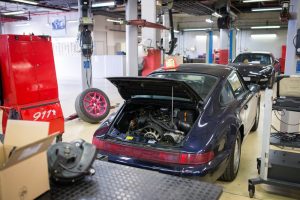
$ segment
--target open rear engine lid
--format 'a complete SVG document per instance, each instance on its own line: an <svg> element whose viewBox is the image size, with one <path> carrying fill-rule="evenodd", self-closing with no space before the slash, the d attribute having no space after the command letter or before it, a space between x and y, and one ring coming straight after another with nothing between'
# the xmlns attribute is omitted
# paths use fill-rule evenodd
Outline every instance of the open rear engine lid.
<svg viewBox="0 0 300 200"><path fill-rule="evenodd" d="M109 77L108 80L117 87L121 96L126 100L143 95L155 96L159 97L172 97L172 87L173 89L173 97L176 98L188 99L195 103L202 100L200 96L186 83L184 81L180 81L171 79L156 78L142 77Z"/></svg>

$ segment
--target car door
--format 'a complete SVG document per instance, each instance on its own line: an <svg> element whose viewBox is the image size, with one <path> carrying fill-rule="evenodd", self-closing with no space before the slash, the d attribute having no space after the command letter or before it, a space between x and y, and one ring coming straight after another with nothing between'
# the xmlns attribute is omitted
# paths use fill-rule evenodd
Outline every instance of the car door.
<svg viewBox="0 0 300 200"><path fill-rule="evenodd" d="M253 93L248 90L248 89L241 80L241 79L237 72L233 72L229 75L228 79L228 83L229 82L232 88L233 93L236 99L239 103L240 111L239 115L243 122L244 126L244 132L247 134L250 130L252 125L255 118L255 112L256 110L255 101L253 98Z"/></svg>

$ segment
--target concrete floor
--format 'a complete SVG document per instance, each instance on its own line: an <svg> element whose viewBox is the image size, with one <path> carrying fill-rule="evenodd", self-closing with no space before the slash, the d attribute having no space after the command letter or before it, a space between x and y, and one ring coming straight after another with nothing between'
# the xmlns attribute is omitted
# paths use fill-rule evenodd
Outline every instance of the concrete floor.
<svg viewBox="0 0 300 200"><path fill-rule="evenodd" d="M262 111L263 99L261 97L261 111L259 127L257 131L250 133L248 137L244 141L242 148L242 152L241 163L238 175L234 181L230 183L218 181L215 183L223 187L223 193L220 200L234 200L232 199L243 200L250 199L248 196L248 179L257 177L256 162L256 158L260 156L261 142L261 137L263 113ZM89 124L78 119L71 121L65 123L65 133L63 137L63 141L70 141L74 139L81 138L85 139L87 141L91 141L93 133L99 125L97 124ZM265 185L258 185L256 188L255 199L281 200L300 199L300 191L290 190L286 188L273 187ZM80 93L81 89L79 84L64 81L59 83L59 90L61 103L65 117L71 114L75 113L74 104L76 96ZM122 98L119 95L117 89L105 80L94 80L94 87L101 89L109 96L112 105L123 102ZM278 128L278 121L274 123ZM263 97L263 91L261 96Z"/></svg>

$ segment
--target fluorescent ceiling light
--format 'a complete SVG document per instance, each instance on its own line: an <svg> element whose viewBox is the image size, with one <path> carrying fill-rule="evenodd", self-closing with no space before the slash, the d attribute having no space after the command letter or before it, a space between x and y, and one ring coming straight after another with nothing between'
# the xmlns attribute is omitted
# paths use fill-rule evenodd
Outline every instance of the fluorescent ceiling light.
<svg viewBox="0 0 300 200"><path fill-rule="evenodd" d="M4 15L14 15L23 14L26 12L24 11L14 11L10 12L2 13Z"/></svg>
<svg viewBox="0 0 300 200"><path fill-rule="evenodd" d="M67 23L79 23L79 21L77 20L68 20Z"/></svg>
<svg viewBox="0 0 300 200"><path fill-rule="evenodd" d="M117 23L122 23L122 21L120 20L108 19L105 21Z"/></svg>
<svg viewBox="0 0 300 200"><path fill-rule="evenodd" d="M278 36L275 34L251 34L251 38L254 39L274 39Z"/></svg>
<svg viewBox="0 0 300 200"><path fill-rule="evenodd" d="M276 1L274 0L243 0L243 3L247 3L260 2L267 2Z"/></svg>
<svg viewBox="0 0 300 200"><path fill-rule="evenodd" d="M110 1L112 2L106 2L98 3L94 3L93 2L92 7L104 7L115 6L115 1Z"/></svg>
<svg viewBox="0 0 300 200"><path fill-rule="evenodd" d="M207 38L207 36L205 35L196 35L196 39L198 40L202 40Z"/></svg>
<svg viewBox="0 0 300 200"><path fill-rule="evenodd" d="M196 35L196 39L198 40L202 40L207 38L207 35ZM213 39L216 39L217 37L217 35L213 35Z"/></svg>
<svg viewBox="0 0 300 200"><path fill-rule="evenodd" d="M250 10L254 12L269 11L279 11L283 9L279 7L274 7L272 8L253 8Z"/></svg>
<svg viewBox="0 0 300 200"><path fill-rule="evenodd" d="M38 5L38 3L33 1L25 0L13 0L11 1L18 2L28 4L34 5Z"/></svg>
<svg viewBox="0 0 300 200"><path fill-rule="evenodd" d="M213 23L213 20L209 19L204 20L208 23Z"/></svg>
<svg viewBox="0 0 300 200"><path fill-rule="evenodd" d="M14 25L19 27L22 26L29 26L31 24L27 23L22 23L24 24L18 24Z"/></svg>
<svg viewBox="0 0 300 200"><path fill-rule="evenodd" d="M250 28L252 29L276 29L281 27L278 25L274 26L254 26Z"/></svg>
<svg viewBox="0 0 300 200"><path fill-rule="evenodd" d="M179 33L180 31L174 29L174 33Z"/></svg>
<svg viewBox="0 0 300 200"><path fill-rule="evenodd" d="M211 14L213 15L212 16L219 18L223 16L219 14L220 13L215 12Z"/></svg>
<svg viewBox="0 0 300 200"><path fill-rule="evenodd" d="M188 31L206 31L211 29L209 28L195 28L193 29L184 29L182 30L187 32Z"/></svg>

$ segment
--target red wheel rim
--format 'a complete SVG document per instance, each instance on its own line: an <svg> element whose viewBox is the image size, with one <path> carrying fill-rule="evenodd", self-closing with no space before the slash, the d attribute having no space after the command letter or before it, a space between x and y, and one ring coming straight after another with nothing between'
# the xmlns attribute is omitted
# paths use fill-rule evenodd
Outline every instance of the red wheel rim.
<svg viewBox="0 0 300 200"><path fill-rule="evenodd" d="M84 108L91 116L95 117L99 117L103 115L106 112L107 108L107 102L105 98L101 93L97 92L90 92L85 95L83 100Z"/></svg>

